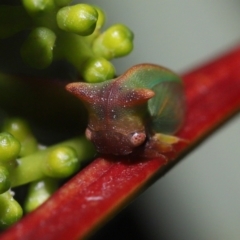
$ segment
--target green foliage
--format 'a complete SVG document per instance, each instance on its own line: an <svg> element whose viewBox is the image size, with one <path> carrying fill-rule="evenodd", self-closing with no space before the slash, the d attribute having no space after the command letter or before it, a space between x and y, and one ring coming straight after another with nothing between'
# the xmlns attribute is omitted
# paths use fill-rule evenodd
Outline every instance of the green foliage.
<svg viewBox="0 0 240 240"><path fill-rule="evenodd" d="M113 26L102 33L100 33L105 21L105 14L99 7L83 4L69 5L71 0L22 0L22 5L12 6L0 5L0 38L7 38L21 31L26 31L28 34L20 49L21 55L25 63L34 68L41 69L49 67L54 60L64 59L71 63L77 70L80 76L85 80L89 82L100 82L115 77L115 69L109 61L113 58L125 56L130 53L133 48L133 34L126 26L119 24ZM105 62L101 61L101 66L92 63L95 58L105 58Z"/></svg>
<svg viewBox="0 0 240 240"><path fill-rule="evenodd" d="M25 203L25 210L28 212L34 209L50 197L50 196L57 188L59 179L65 178L70 176L74 173L78 171L82 164L82 162L90 159L94 156L95 152L93 145L84 137L74 138L50 147L39 148L39 144L33 134L29 125L25 120L18 118L11 118L4 121L2 128L3 132L0 133L0 227L4 228L10 225L19 219L22 215L22 207L14 200L12 195L8 189L25 184L30 183L28 195L26 196Z"/></svg>
<svg viewBox="0 0 240 240"><path fill-rule="evenodd" d="M0 164L3 164L10 161L14 159L19 155L21 147L20 143L14 136L7 132L3 132L1 133L0 134Z"/></svg>
<svg viewBox="0 0 240 240"><path fill-rule="evenodd" d="M127 54L133 49L133 34L125 25L117 24L102 32L102 28L105 22L105 14L99 7L86 4L69 5L72 0L22 0L9 5L0 5L0 45L3 39L10 38L9 45L14 42L19 44L19 51L23 61L32 68L41 69L48 68L56 60L65 60L74 66L83 80L93 83L107 80L115 77L115 69L110 60ZM4 121L0 131L0 228L6 228L20 219L23 213L22 208L14 198L14 187L24 184L30 188L25 200L24 210L28 212L33 210L46 200L57 188L60 179L68 177L78 171L85 161L92 159L95 154L95 150L92 144L82 136L48 147L40 145L27 122L20 118L11 118ZM3 80L2 85L9 84ZM19 36L25 38L19 41ZM15 101L14 96L10 96Z"/></svg>
<svg viewBox="0 0 240 240"><path fill-rule="evenodd" d="M23 213L22 208L16 200L15 201L12 195L12 192L8 191L0 195L0 228L4 229L5 228L11 225L17 221L21 218Z"/></svg>
<svg viewBox="0 0 240 240"><path fill-rule="evenodd" d="M38 207L50 197L56 190L58 186L57 181L54 179L48 178L44 178L44 179L32 182L33 183L30 183L27 196L25 200L24 207L25 212L30 212L34 210Z"/></svg>

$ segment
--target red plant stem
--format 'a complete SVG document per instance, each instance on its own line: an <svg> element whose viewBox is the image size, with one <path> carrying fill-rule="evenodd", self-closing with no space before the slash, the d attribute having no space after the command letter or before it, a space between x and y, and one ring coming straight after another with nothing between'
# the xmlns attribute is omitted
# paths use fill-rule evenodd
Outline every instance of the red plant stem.
<svg viewBox="0 0 240 240"><path fill-rule="evenodd" d="M166 171L165 164L163 159L151 159L146 161L129 159L117 159L98 158L57 191L49 200L38 209L25 217L19 222L1 235L0 239L45 239L83 239L91 233L111 216L115 213L120 210L151 181L160 173ZM187 110L185 123L178 135L181 137L190 141L190 145L181 145L177 146L177 156L190 149L193 144L195 144L237 111L240 109L240 47L235 49L226 55L214 61L183 76L184 81L186 88L186 94Z"/></svg>

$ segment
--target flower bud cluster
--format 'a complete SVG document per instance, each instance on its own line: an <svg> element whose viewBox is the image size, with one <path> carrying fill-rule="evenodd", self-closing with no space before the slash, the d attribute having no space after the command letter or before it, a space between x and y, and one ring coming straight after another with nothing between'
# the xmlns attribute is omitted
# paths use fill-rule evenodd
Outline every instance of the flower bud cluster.
<svg viewBox="0 0 240 240"><path fill-rule="evenodd" d="M111 59L124 56L130 53L133 48L133 34L127 27L121 24L116 24L112 26L105 31L101 31L105 21L105 15L100 8L87 4L82 4L69 5L71 0L22 0L20 5L0 5L0 39L11 37L21 31L27 31L28 33L20 48L21 56L25 63L34 68L41 69L49 67L54 60L64 59L73 65L77 70L80 76L87 82L100 82L114 77L115 73L114 67L110 61Z"/></svg>

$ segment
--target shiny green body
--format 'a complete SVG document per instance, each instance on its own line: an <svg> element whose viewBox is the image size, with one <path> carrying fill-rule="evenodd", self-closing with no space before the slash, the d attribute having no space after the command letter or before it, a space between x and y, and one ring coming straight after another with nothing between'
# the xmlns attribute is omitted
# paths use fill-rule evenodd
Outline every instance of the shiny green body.
<svg viewBox="0 0 240 240"><path fill-rule="evenodd" d="M171 134L176 132L180 126L183 121L185 110L185 106L183 88L182 82L180 77L171 71L165 68L156 65L143 64L132 67L125 77L129 80L125 81L125 83L128 88L140 89L144 88L153 90L155 94L152 98L148 100L147 106L147 110L150 117L147 122L148 126L148 129L154 132L161 133Z"/></svg>
<svg viewBox="0 0 240 240"><path fill-rule="evenodd" d="M107 81L101 83L91 84L80 82L67 85L67 90L74 94L83 101L89 112L89 118L88 127L86 130L86 135L95 145L98 152L119 155L127 155L142 147L147 150L142 155L151 156L158 156L160 152L170 149L166 144L166 140L172 142L172 138L161 137L164 135L174 134L179 128L183 121L185 105L184 101L183 86L180 78L175 74L169 70L157 65L149 64L141 64L132 67L122 75L115 79ZM152 154L153 150L158 154Z"/></svg>

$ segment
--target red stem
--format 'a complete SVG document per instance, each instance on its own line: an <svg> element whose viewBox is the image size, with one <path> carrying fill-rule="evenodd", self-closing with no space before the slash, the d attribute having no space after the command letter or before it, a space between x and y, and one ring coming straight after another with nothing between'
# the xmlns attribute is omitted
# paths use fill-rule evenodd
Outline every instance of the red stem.
<svg viewBox="0 0 240 240"><path fill-rule="evenodd" d="M131 199L142 191L144 187L155 179L157 174L163 174L167 170L163 159L153 159L145 161L129 159L114 159L98 158L57 191L50 199L38 209L25 217L18 223L3 233L0 237L2 240L9 239L71 239L84 238L93 232L98 227L117 212L121 210ZM177 151L177 156L188 150L201 139L212 131L225 120L239 110L240 104L240 47L235 49L226 55L214 61L183 76L186 89L187 110L185 123L178 135L183 138L190 140L190 145L180 145L176 147Z"/></svg>

